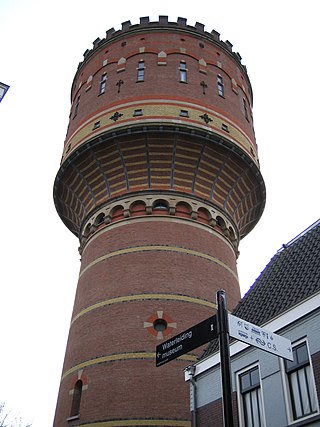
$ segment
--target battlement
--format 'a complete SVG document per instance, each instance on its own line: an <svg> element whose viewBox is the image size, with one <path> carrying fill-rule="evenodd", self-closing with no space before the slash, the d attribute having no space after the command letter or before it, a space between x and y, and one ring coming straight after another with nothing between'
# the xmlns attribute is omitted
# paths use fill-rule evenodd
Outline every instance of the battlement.
<svg viewBox="0 0 320 427"><path fill-rule="evenodd" d="M232 50L233 46L228 40L224 41L220 40L220 35L217 31L213 30L210 32L205 31L205 27L203 23L196 22L194 26L188 25L186 18L178 17L177 22L170 22L167 15L159 15L159 21L150 21L150 17L140 17L140 24L131 24L130 20L123 22L120 30L115 30L113 27L106 31L106 37L102 39L98 38L93 41L93 48L85 51L83 55L84 57L84 61L79 63L79 67L91 56L93 52L100 48L110 41L121 37L129 32L143 32L150 29L154 30L158 29L165 30L175 30L199 35L208 40L217 44L232 55L239 64L243 67L246 73L246 67L241 62L241 57L239 53Z"/></svg>

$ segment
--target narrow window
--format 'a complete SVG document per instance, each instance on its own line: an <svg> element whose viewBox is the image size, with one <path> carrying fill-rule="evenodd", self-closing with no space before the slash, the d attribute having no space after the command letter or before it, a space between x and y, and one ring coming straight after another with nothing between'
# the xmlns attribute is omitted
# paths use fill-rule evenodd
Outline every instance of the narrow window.
<svg viewBox="0 0 320 427"><path fill-rule="evenodd" d="M82 392L82 388L83 384L81 380L78 380L75 384L73 392L73 396L71 410L70 417L78 416L80 413L80 405Z"/></svg>
<svg viewBox="0 0 320 427"><path fill-rule="evenodd" d="M80 94L77 99L75 107L74 114L73 118L74 118L76 117L78 113L78 109L80 101Z"/></svg>
<svg viewBox="0 0 320 427"><path fill-rule="evenodd" d="M243 98L243 108L245 117L248 122L249 120L249 118L248 113L246 100Z"/></svg>
<svg viewBox="0 0 320 427"><path fill-rule="evenodd" d="M181 60L179 68L180 82L187 83L187 71L186 64L183 60L182 62Z"/></svg>
<svg viewBox="0 0 320 427"><path fill-rule="evenodd" d="M105 93L106 84L107 78L107 73L103 73L101 77L99 91L99 95L101 95L101 94Z"/></svg>
<svg viewBox="0 0 320 427"><path fill-rule="evenodd" d="M240 394L241 406L240 410L242 417L242 424L246 427L259 427L264 425L263 414L262 399L260 381L259 368L260 367L256 366L242 373L238 376L240 389Z"/></svg>
<svg viewBox="0 0 320 427"><path fill-rule="evenodd" d="M217 84L218 92L219 96L224 97L224 89L223 80L221 75L218 75L217 78Z"/></svg>
<svg viewBox="0 0 320 427"><path fill-rule="evenodd" d="M144 62L142 59L140 62L139 60L137 71L137 82L141 82L144 81L145 67Z"/></svg>
<svg viewBox="0 0 320 427"><path fill-rule="evenodd" d="M293 420L297 420L317 412L317 402L315 386L306 342L303 342L293 348L293 353L294 361L285 361L285 368L287 376L289 391L291 411Z"/></svg>

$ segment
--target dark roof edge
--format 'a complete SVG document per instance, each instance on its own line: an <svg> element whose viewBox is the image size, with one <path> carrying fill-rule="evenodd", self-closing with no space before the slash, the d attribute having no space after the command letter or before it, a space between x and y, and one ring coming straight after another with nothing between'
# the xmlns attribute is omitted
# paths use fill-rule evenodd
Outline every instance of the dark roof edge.
<svg viewBox="0 0 320 427"><path fill-rule="evenodd" d="M319 219L312 224L306 229L299 234L287 243L282 245L282 246L277 252L277 253L281 252L286 249L291 245L294 243L304 235L306 234L314 228L318 226L320 223L320 219Z"/></svg>

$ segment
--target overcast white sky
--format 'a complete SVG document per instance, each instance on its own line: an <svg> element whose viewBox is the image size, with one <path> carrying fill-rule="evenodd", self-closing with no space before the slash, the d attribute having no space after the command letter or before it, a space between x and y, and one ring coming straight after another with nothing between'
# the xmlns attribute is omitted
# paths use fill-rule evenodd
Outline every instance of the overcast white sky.
<svg viewBox="0 0 320 427"><path fill-rule="evenodd" d="M203 23L207 31L214 29L221 33L221 39L230 41L243 58L242 62L247 66L253 89L255 127L261 166L267 189L266 209L258 225L240 244L239 272L242 295L246 292L277 250L319 218L319 108L317 102L320 98L319 61L320 26L316 0L271 0L264 2L253 0L204 0L200 2L173 0L106 1L60 0L0 0L0 81L11 86L0 106L1 174L1 249L0 322L1 327L0 376L0 401L6 401L8 407L33 423L33 427L51 426L54 413L79 267L78 241L64 226L55 211L52 196L53 182L58 169L68 122L71 83L83 53L97 37L103 38L110 27L120 30L122 21L137 23L142 15L157 21L159 15L168 15L173 22L180 16L188 19L188 24Z"/></svg>

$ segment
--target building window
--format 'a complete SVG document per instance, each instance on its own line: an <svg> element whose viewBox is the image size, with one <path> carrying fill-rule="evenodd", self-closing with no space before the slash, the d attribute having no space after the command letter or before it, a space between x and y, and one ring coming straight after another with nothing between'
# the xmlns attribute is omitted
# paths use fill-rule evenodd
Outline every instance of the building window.
<svg viewBox="0 0 320 427"><path fill-rule="evenodd" d="M144 115L143 114L143 110L141 109L135 109L133 115L135 117Z"/></svg>
<svg viewBox="0 0 320 427"><path fill-rule="evenodd" d="M243 98L243 107L244 113L246 120L250 121L249 120L249 118L248 113L246 100Z"/></svg>
<svg viewBox="0 0 320 427"><path fill-rule="evenodd" d="M80 94L77 99L75 107L73 119L74 118L77 116L78 112L79 105L80 101Z"/></svg>
<svg viewBox="0 0 320 427"><path fill-rule="evenodd" d="M285 361L285 369L287 377L287 382L289 390L290 411L292 416L292 420L297 420L310 415L318 411L316 393L310 360L306 342L303 342L293 347L293 361Z"/></svg>
<svg viewBox="0 0 320 427"><path fill-rule="evenodd" d="M144 81L145 67L144 62L142 59L140 62L139 60L137 71L137 82L141 82Z"/></svg>
<svg viewBox="0 0 320 427"><path fill-rule="evenodd" d="M183 60L182 62L181 60L179 68L180 82L187 83L187 71L186 64Z"/></svg>
<svg viewBox="0 0 320 427"><path fill-rule="evenodd" d="M189 115L188 110L180 110L180 116L183 117L189 117Z"/></svg>
<svg viewBox="0 0 320 427"><path fill-rule="evenodd" d="M74 417L79 415L80 413L80 406L82 391L83 382L80 380L78 380L75 384L73 392L72 404L71 408L70 417Z"/></svg>
<svg viewBox="0 0 320 427"><path fill-rule="evenodd" d="M217 82L218 92L219 96L224 97L224 89L223 80L221 75L218 75L217 78Z"/></svg>
<svg viewBox="0 0 320 427"><path fill-rule="evenodd" d="M243 372L238 375L238 382L240 393L239 395L240 405L241 425L245 427L260 427L265 426L263 411L263 407L261 390L260 381L259 366L255 366L250 368Z"/></svg>
<svg viewBox="0 0 320 427"><path fill-rule="evenodd" d="M155 202L153 206L153 210L168 210L168 207L166 202L161 200L159 200Z"/></svg>
<svg viewBox="0 0 320 427"><path fill-rule="evenodd" d="M101 95L101 94L105 93L106 84L107 78L107 73L103 73L101 77L99 91L99 95Z"/></svg>

